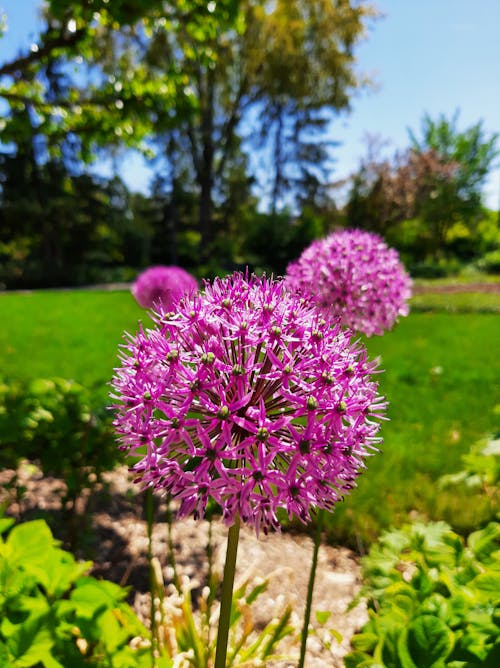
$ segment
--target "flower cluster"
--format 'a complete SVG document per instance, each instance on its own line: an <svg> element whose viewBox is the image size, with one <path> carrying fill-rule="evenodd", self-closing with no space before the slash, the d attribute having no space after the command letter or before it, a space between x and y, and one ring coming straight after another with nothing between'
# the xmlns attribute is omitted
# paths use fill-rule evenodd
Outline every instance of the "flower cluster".
<svg viewBox="0 0 500 668"><path fill-rule="evenodd" d="M147 269L139 275L132 287L132 293L139 305L145 308L150 308L156 306L161 303L166 309L171 308L173 302L185 294L191 292L198 290L198 284L195 278L190 274L181 268L176 266L155 266Z"/></svg>
<svg viewBox="0 0 500 668"><path fill-rule="evenodd" d="M204 291L179 300L174 314L162 309L151 315L156 326L128 337L112 382L117 411L115 425L123 449L139 459L133 467L139 483L172 495L180 501L179 516L203 516L210 496L221 506L226 524L232 524L238 512L243 521L258 528L280 527L276 512L280 508L306 522L313 507L331 509L353 486L367 456L377 450L379 423L386 406L372 377L378 363L367 360L364 346L350 343L350 333L285 287L283 281L235 274L206 285Z"/></svg>
<svg viewBox="0 0 500 668"><path fill-rule="evenodd" d="M289 288L310 299L325 312L339 318L342 324L365 335L380 334L392 327L398 317L409 313L408 300L411 294L411 280L400 261L397 251L388 247L378 235L360 230L345 230L332 233L324 239L314 241L302 254L298 260L290 264L287 270L286 283Z"/></svg>

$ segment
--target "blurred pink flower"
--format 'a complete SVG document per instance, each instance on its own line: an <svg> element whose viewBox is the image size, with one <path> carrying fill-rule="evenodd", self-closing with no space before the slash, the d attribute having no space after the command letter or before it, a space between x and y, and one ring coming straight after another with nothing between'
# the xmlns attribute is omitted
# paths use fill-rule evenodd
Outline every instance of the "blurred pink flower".
<svg viewBox="0 0 500 668"><path fill-rule="evenodd" d="M288 288L311 300L325 312L340 319L342 324L365 335L380 334L392 327L399 316L406 316L409 311L408 300L411 295L411 280L400 260L396 250L388 247L379 235L361 230L341 230L314 242L304 250L299 259L288 266L285 280Z"/></svg>
<svg viewBox="0 0 500 668"><path fill-rule="evenodd" d="M132 293L139 305L145 308L150 308L161 303L168 310L177 299L187 293L198 290L198 284L195 278L183 269L176 266L154 266L147 269L140 274L132 286Z"/></svg>
<svg viewBox="0 0 500 668"><path fill-rule="evenodd" d="M350 343L350 333L287 290L282 281L235 274L206 285L204 291L181 299L174 314L162 309L152 315L156 326L128 337L112 382L116 407L115 427L123 450L140 459L132 468L141 484L172 495L180 501L179 516L203 516L210 496L221 506L226 524L232 524L237 514L256 529L280 528L276 512L281 508L306 523L313 507L331 509L355 484L355 479L365 467L364 458L376 451L381 440L377 435L386 405L373 378L378 362L368 361L363 345Z"/></svg>

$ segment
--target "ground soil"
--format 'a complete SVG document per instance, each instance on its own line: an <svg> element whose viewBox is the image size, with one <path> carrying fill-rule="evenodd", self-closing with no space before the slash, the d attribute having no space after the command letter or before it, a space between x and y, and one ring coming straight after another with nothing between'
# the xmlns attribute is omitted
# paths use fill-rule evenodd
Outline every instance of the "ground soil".
<svg viewBox="0 0 500 668"><path fill-rule="evenodd" d="M147 530L140 494L130 481L128 470L121 468L107 475L106 483L98 494L89 499L85 513L90 525L85 530L80 526L74 551L79 557L94 560L93 575L130 586L130 602L141 617L148 623L150 606L148 589ZM351 636L367 620L366 608L363 603L350 611L345 611L360 587L360 569L357 557L346 548L321 545L311 619L317 630L309 637L306 668L341 667L342 657L348 650ZM256 627L261 628L275 616L276 610L289 602L293 603L295 624L299 632L304 608L313 546L311 538L307 535L287 533L263 535L257 538L254 531L243 527L240 535L236 580L258 577L271 579L269 587L259 600L255 620ZM62 519L60 498L65 484L61 481L44 477L33 466L23 465L18 472L18 483L26 489L20 501L11 500L8 513L24 520L42 516L47 518L55 534L69 547L70 531ZM172 532L176 564L180 575L189 577L196 594L205 585L207 572L206 548L209 523L188 519L173 523ZM153 542L154 554L160 561L166 586L172 578L167 540L166 505L161 501L156 503ZM212 523L215 566L221 572L225 554L226 528L219 520ZM283 641L282 650L291 657L297 657L300 641L296 638ZM0 504L5 493L5 484L12 478L14 471L0 471ZM330 611L331 615L324 628L319 627L313 611ZM286 668L296 665L296 658L270 664L274 668ZM326 629L334 629L343 637L341 642L328 633Z"/></svg>

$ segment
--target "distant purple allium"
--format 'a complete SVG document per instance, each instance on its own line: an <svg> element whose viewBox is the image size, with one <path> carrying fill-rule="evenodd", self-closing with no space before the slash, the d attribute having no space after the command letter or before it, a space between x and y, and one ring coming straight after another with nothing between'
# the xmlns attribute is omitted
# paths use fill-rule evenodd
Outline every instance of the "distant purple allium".
<svg viewBox="0 0 500 668"><path fill-rule="evenodd" d="M366 350L360 343L350 344L350 333L285 288L284 282L237 273L206 285L204 291L179 300L174 314L163 309L151 315L156 326L128 337L112 382L116 411L115 426L123 450L141 459L132 467L142 485L170 494L180 501L179 516L203 516L210 496L221 506L226 524L232 524L238 512L243 521L257 528L279 527L276 511L280 508L306 522L313 507L330 509L355 485L355 479L365 467L364 459L377 450L379 425L386 406L371 375L376 372L377 362L367 360Z"/></svg>
<svg viewBox="0 0 500 668"><path fill-rule="evenodd" d="M183 269L176 266L154 266L147 269L140 274L132 286L132 293L139 305L145 308L150 308L161 303L165 308L169 309L176 300L185 294L198 290L198 284L195 278Z"/></svg>
<svg viewBox="0 0 500 668"><path fill-rule="evenodd" d="M369 336L373 334L381 334L392 327L399 316L406 316L409 311L408 300L411 295L411 280L400 261L397 251L391 248L376 234L359 230L343 230L331 234L323 239L317 240L304 250L299 259L288 266L285 280L288 288L313 301L324 311L340 319L341 323L355 331L362 332Z"/></svg>

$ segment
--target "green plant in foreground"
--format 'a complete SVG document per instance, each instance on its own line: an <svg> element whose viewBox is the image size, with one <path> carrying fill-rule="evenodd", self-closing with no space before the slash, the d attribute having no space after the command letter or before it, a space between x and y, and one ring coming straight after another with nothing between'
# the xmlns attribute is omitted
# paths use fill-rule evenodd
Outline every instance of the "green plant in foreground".
<svg viewBox="0 0 500 668"><path fill-rule="evenodd" d="M397 530L385 532L362 561L365 583L360 596L367 596L370 620L352 640L353 651L345 657L346 668L437 668L448 666L455 668L494 667L500 664L500 524L496 521L470 535L466 544L443 522L425 524L418 522Z"/></svg>
<svg viewBox="0 0 500 668"><path fill-rule="evenodd" d="M7 668L89 668L150 668L148 632L125 601L126 590L111 582L97 580L87 575L91 562L77 562L71 554L61 549L42 519L14 526L6 537L0 538L0 666ZM6 534L14 520L0 518L0 534Z"/></svg>
<svg viewBox="0 0 500 668"><path fill-rule="evenodd" d="M499 512L500 492L500 433L482 439L473 445L469 452L462 456L463 470L456 473L443 476L438 480L441 488L457 485L464 485L469 493L474 492L481 494L489 501L490 509L493 516Z"/></svg>
<svg viewBox="0 0 500 668"><path fill-rule="evenodd" d="M64 481L65 489L62 500L63 511L67 513L72 531L71 544L74 544L77 531L76 512L76 503L79 498L83 501L82 492L94 488L99 481L102 473L112 469L117 461L116 448L111 428L111 418L106 414L92 411L89 392L79 384L71 380L59 378L35 379L28 383L0 383L0 440L2 444L0 462L4 468L16 468L21 458L38 462L45 476L54 476Z"/></svg>

